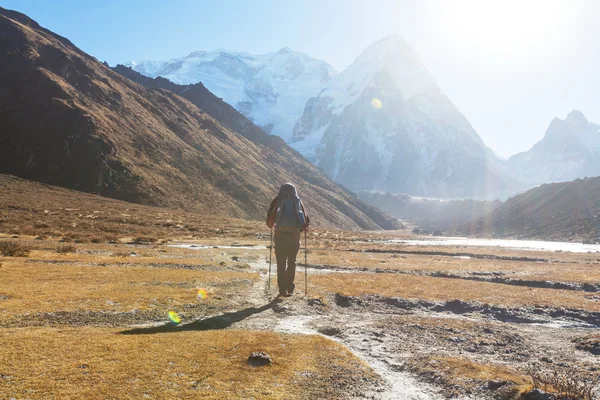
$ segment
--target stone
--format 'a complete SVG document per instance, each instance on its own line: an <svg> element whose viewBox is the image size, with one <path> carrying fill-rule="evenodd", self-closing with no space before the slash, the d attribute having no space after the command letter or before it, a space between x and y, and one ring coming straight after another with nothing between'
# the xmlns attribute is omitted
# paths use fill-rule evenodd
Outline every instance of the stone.
<svg viewBox="0 0 600 400"><path fill-rule="evenodd" d="M509 383L508 381L498 380L490 380L487 385L487 387L488 389L493 391L498 389L508 384Z"/></svg>
<svg viewBox="0 0 600 400"><path fill-rule="evenodd" d="M263 366L271 364L272 360L269 354L268 354L264 352L260 351L258 352L254 352L250 355L248 359L248 363L252 366L257 367Z"/></svg>
<svg viewBox="0 0 600 400"><path fill-rule="evenodd" d="M522 397L523 400L556 400L555 396L540 389L536 388L532 390L523 394Z"/></svg>

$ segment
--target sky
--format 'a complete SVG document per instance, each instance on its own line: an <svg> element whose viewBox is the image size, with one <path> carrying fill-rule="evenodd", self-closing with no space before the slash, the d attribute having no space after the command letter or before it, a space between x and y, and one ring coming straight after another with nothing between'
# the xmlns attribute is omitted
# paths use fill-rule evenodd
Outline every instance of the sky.
<svg viewBox="0 0 600 400"><path fill-rule="evenodd" d="M412 45L442 89L471 123L487 145L504 158L526 150L541 139L553 118L564 118L573 109L581 110L590 121L600 122L600 1L592 0L329 0L238 0L175 0L120 0L86 1L0 0L0 6L25 13L43 26L69 39L84 51L111 65L128 61L159 60L181 57L197 50L230 49L262 54L288 47L326 61L340 71L349 65L368 45L392 33L400 34Z"/></svg>

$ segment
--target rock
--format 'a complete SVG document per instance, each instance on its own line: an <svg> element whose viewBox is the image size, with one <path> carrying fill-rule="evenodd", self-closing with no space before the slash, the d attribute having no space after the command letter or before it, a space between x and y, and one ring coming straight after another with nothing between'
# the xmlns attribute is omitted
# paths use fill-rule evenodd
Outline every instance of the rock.
<svg viewBox="0 0 600 400"><path fill-rule="evenodd" d="M254 352L249 356L248 361L249 365L256 367L268 365L270 365L272 361L271 357L267 353L260 351L258 352Z"/></svg>
<svg viewBox="0 0 600 400"><path fill-rule="evenodd" d="M325 304L322 298L312 298L308 300L308 304L309 306L318 307L325 307Z"/></svg>
<svg viewBox="0 0 600 400"><path fill-rule="evenodd" d="M290 310L290 309L287 305L279 304L275 304L273 307L273 311L276 313L282 313L289 312Z"/></svg>
<svg viewBox="0 0 600 400"><path fill-rule="evenodd" d="M432 234L432 236L443 236L443 232L439 230L435 230Z"/></svg>
<svg viewBox="0 0 600 400"><path fill-rule="evenodd" d="M548 357L545 356L540 358L540 361L548 363L553 363L553 359L552 359L549 357Z"/></svg>
<svg viewBox="0 0 600 400"><path fill-rule="evenodd" d="M523 400L556 400L555 396L551 394L537 388L523 394L522 397Z"/></svg>
<svg viewBox="0 0 600 400"><path fill-rule="evenodd" d="M338 336L341 334L341 330L339 328L335 327L325 327L318 330L319 332L320 333L327 336Z"/></svg>
<svg viewBox="0 0 600 400"><path fill-rule="evenodd" d="M498 389L508 384L509 383L508 381L498 380L490 380L487 385L487 387L488 389L493 391Z"/></svg>
<svg viewBox="0 0 600 400"><path fill-rule="evenodd" d="M236 256L235 256L231 257L232 262L233 261L237 261L236 262L240 260L240 257Z"/></svg>

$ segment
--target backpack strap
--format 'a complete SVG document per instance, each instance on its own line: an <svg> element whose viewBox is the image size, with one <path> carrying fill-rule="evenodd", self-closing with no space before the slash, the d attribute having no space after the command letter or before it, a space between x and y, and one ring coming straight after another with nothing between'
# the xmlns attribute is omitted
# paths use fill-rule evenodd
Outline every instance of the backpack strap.
<svg viewBox="0 0 600 400"><path fill-rule="evenodd" d="M278 198L276 197L271 203L267 214L267 218L266 223L269 228L273 228L276 222L277 214L277 202Z"/></svg>

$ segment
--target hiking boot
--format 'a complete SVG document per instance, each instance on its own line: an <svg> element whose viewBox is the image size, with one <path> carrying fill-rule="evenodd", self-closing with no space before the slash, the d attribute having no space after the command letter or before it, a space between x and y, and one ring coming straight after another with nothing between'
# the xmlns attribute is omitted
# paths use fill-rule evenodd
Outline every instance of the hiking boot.
<svg viewBox="0 0 600 400"><path fill-rule="evenodd" d="M287 297L287 293L284 291L282 292L281 290L278 295L278 297Z"/></svg>

